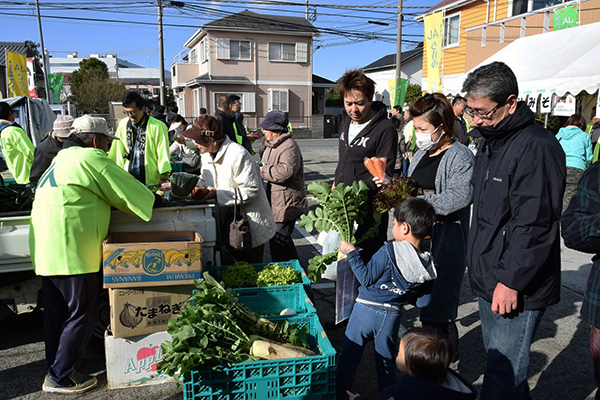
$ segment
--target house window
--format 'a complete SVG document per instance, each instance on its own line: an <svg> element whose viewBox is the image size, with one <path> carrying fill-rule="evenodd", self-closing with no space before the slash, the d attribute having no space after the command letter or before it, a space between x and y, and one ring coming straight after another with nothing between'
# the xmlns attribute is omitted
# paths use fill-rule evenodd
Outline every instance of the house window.
<svg viewBox="0 0 600 400"><path fill-rule="evenodd" d="M256 111L255 98L256 96L254 92L231 92L227 93L219 92L214 93L215 104L217 104L219 96L224 95L228 96L233 94L239 96L241 104L241 108L240 113L255 113Z"/></svg>
<svg viewBox="0 0 600 400"><path fill-rule="evenodd" d="M209 50L208 39L204 39L206 40L201 41L200 46L200 59L201 63L208 61Z"/></svg>
<svg viewBox="0 0 600 400"><path fill-rule="evenodd" d="M191 51L190 58L190 63L197 63L197 58L196 49L194 49Z"/></svg>
<svg viewBox="0 0 600 400"><path fill-rule="evenodd" d="M453 47L458 46L459 42L460 15L459 12L455 14L451 15L444 18L444 36L443 47Z"/></svg>
<svg viewBox="0 0 600 400"><path fill-rule="evenodd" d="M175 77L176 75L176 66L174 66L176 65L172 66L172 76Z"/></svg>
<svg viewBox="0 0 600 400"><path fill-rule="evenodd" d="M158 96L160 93L159 88L153 88L153 94L154 96Z"/></svg>
<svg viewBox="0 0 600 400"><path fill-rule="evenodd" d="M565 0L512 0L512 8L509 1L509 12L512 13L508 16L515 16L548 7L552 5L565 2Z"/></svg>
<svg viewBox="0 0 600 400"><path fill-rule="evenodd" d="M307 43L303 42L293 43L287 43L269 42L269 60L272 61L297 62L307 62L308 55L307 52Z"/></svg>
<svg viewBox="0 0 600 400"><path fill-rule="evenodd" d="M217 38L217 58L220 59L245 60L251 60L251 50L250 41L244 40L231 40L228 38Z"/></svg>
<svg viewBox="0 0 600 400"><path fill-rule="evenodd" d="M268 89L268 111L279 110L285 112L289 112L289 89Z"/></svg>

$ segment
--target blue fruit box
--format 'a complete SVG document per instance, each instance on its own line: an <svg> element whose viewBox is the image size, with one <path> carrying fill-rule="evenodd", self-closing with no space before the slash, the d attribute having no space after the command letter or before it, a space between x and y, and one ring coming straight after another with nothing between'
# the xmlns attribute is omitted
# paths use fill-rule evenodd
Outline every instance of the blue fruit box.
<svg viewBox="0 0 600 400"><path fill-rule="evenodd" d="M280 399L297 400L318 399L333 400L335 396L335 384L336 368L335 363L336 353L327 336L316 314L291 317L269 317L274 322L279 322L287 320L291 323L307 326L309 330L308 339L311 350L315 351L318 355L295 358L238 363L227 367L207 368L197 369L185 375L183 390L185 400L257 400Z"/></svg>
<svg viewBox="0 0 600 400"><path fill-rule="evenodd" d="M300 274L302 282L301 283L305 290L308 295L312 295L311 288L311 282L308 278L306 272L302 268L298 260L289 260L291 261L279 262L275 262L284 267L292 267ZM216 266L207 266L204 270L209 272L217 281L222 281L222 276L227 268L231 267L231 265L223 266ZM263 270L267 265L276 263L259 263L261 264L250 264L255 268L257 272ZM256 288L235 288L240 293L246 290L251 290ZM281 286L270 286L273 287L279 287L290 286L288 285Z"/></svg>

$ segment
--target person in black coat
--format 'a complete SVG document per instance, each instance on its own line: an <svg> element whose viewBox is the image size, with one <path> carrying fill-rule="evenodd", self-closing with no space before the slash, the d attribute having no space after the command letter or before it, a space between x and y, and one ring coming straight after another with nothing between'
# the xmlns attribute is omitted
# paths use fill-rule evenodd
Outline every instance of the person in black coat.
<svg viewBox="0 0 600 400"><path fill-rule="evenodd" d="M70 136L70 129L74 119L69 115L59 115L54 122L53 129L43 141L36 146L34 153L34 157L30 172L30 183L34 188L41 177L50 165L52 161L59 151L62 149L64 140Z"/></svg>
<svg viewBox="0 0 600 400"><path fill-rule="evenodd" d="M219 121L225 134L234 142L241 145L252 154L253 154L252 148L250 143L246 136L245 128L238 122L236 122L235 116L232 112L232 101L230 97L225 95L220 95L217 100L217 109L214 115Z"/></svg>
<svg viewBox="0 0 600 400"><path fill-rule="evenodd" d="M355 233L357 239L364 235L374 224L373 200L379 189L373 180L373 177L364 164L365 157L386 157L386 176L393 176L396 159L398 143L398 134L392 122L388 119L386 105L379 101L372 101L375 89L375 83L360 70L347 71L340 81L340 94L344 100L345 111L339 131L339 159L335 174L335 185L342 183L349 186L356 181L363 181L369 188L367 202L369 206L366 217ZM387 239L387 231L389 219L388 212L381 216L378 236L360 243L361 250L360 255L367 263Z"/></svg>
<svg viewBox="0 0 600 400"><path fill-rule="evenodd" d="M517 100L519 92L516 78L512 70L501 61L481 66L469 74L462 86L469 104L465 111L473 117L473 121L482 137L475 160L473 179L474 194L472 220L469 236L467 262L472 290L478 299L483 339L487 354L487 361L481 393L481 399L530 399L527 377L530 347L545 309L560 300L561 259L560 218L566 175L565 155L559 143L551 132L535 123L534 114L525 103Z"/></svg>

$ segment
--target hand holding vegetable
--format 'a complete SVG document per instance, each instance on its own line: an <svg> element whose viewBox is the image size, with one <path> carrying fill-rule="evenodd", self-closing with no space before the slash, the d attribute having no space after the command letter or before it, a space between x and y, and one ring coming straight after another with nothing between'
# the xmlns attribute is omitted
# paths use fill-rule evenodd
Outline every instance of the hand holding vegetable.
<svg viewBox="0 0 600 400"><path fill-rule="evenodd" d="M369 158L365 157L364 162L365 166L374 177L383 180L385 176L386 161L386 157L377 158L379 157L373 157Z"/></svg>
<svg viewBox="0 0 600 400"><path fill-rule="evenodd" d="M375 177L374 176L373 180L377 186L377 187L381 188L384 185L386 185L390 183L390 179L385 173L383 178Z"/></svg>

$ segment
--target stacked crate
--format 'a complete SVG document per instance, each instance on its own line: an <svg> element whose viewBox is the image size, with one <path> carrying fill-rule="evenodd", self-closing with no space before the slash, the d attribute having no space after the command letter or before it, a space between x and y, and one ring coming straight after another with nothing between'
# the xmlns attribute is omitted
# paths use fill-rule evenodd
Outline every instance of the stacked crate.
<svg viewBox="0 0 600 400"><path fill-rule="evenodd" d="M239 363L215 368L199 368L184 376L184 399L189 400L206 400L295 399L322 399L326 400L335 398L335 363L336 353L327 336L318 318L314 305L307 294L310 290L310 282L297 260L277 263L283 266L292 266L302 275L302 283L293 285L234 289L240 300L252 310L275 322L286 321L308 327L308 340L310 348L318 355L304 357ZM221 276L227 267L221 266L212 266L207 269L214 278L221 281ZM294 309L298 315L288 317L278 315L284 309ZM268 264L254 264L258 272Z"/></svg>
<svg viewBox="0 0 600 400"><path fill-rule="evenodd" d="M108 388L112 389L172 381L172 377L156 373L156 365L162 358L160 346L164 341L172 339L167 332L168 320L178 315L194 289L193 281L201 277L202 238L196 232L145 232L141 233L112 233L104 243L103 255L104 287L109 289L111 332L106 334L105 343L108 383Z"/></svg>

